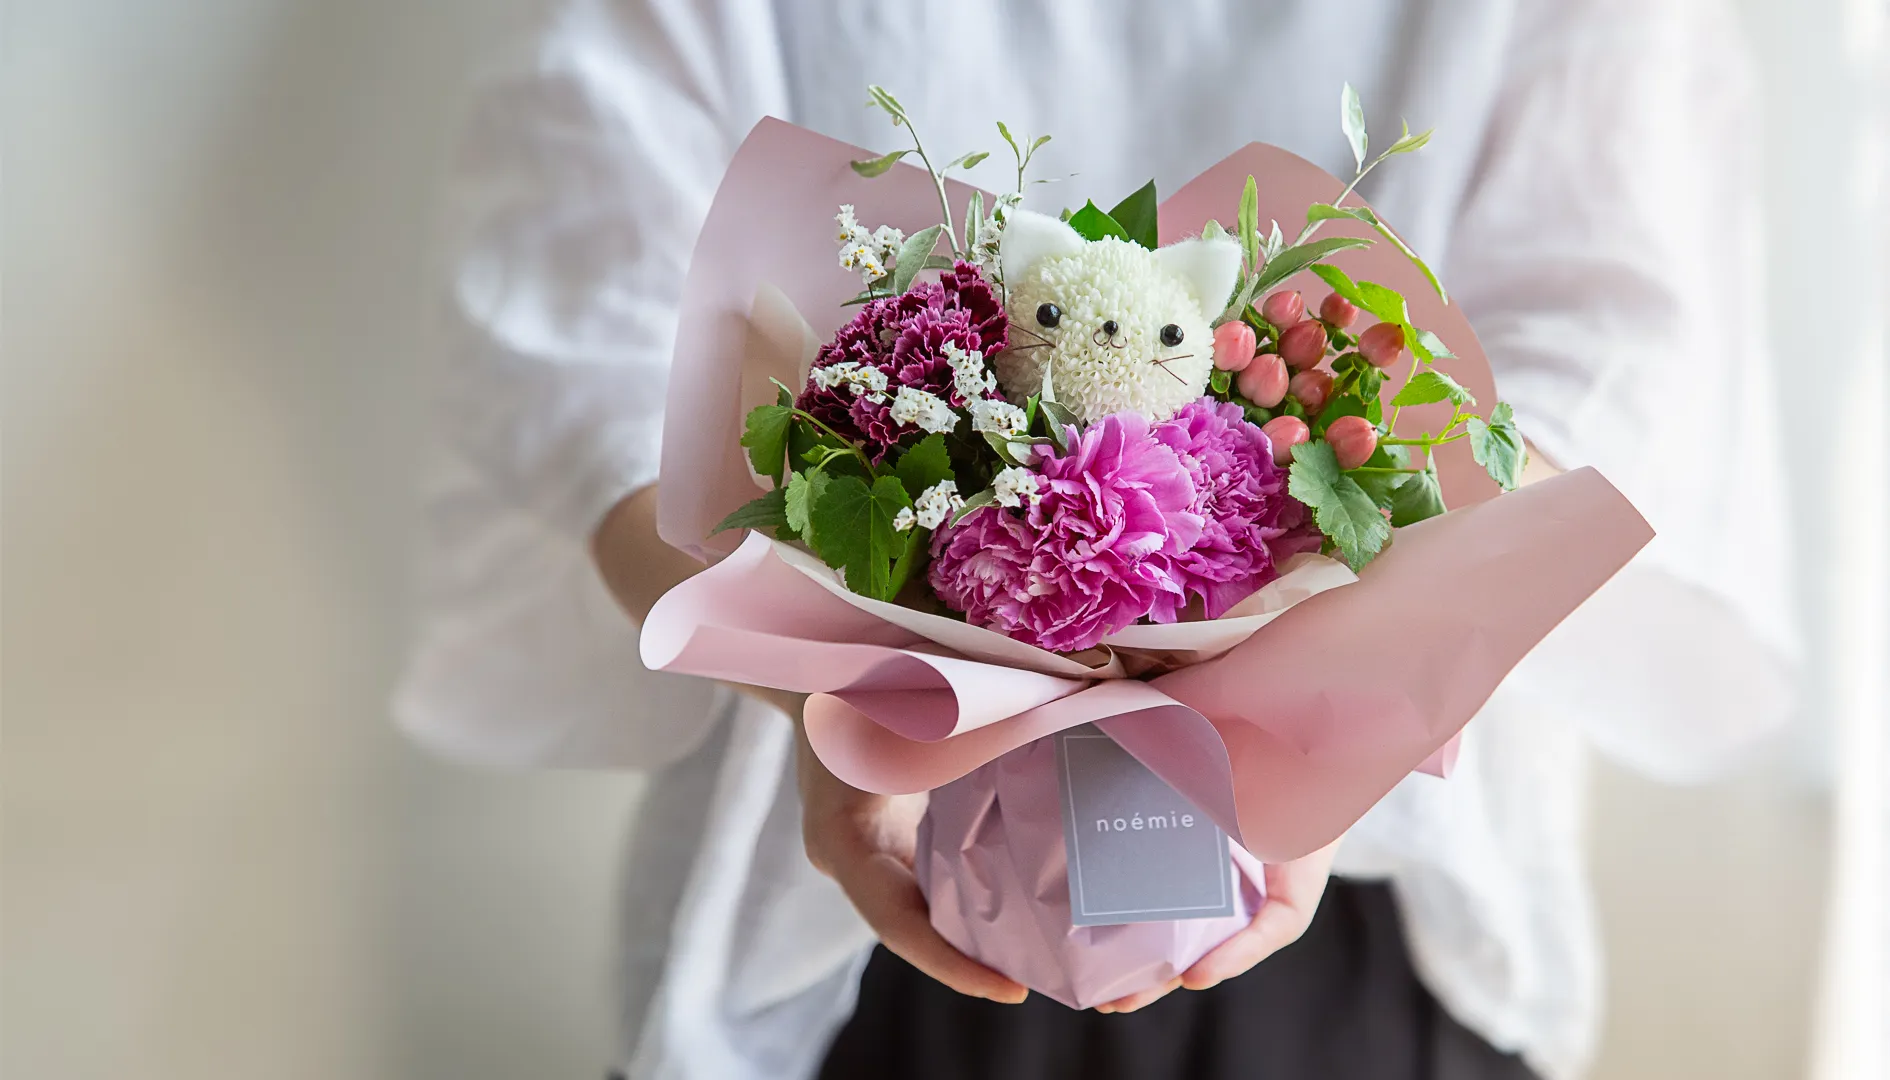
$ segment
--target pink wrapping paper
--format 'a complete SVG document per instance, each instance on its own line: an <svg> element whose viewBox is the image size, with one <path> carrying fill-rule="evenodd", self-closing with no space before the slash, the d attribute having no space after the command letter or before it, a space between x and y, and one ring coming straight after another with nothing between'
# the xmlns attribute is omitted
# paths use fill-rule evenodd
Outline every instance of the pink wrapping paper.
<svg viewBox="0 0 1890 1080"><path fill-rule="evenodd" d="M1043 739L1014 751L933 792L919 836L916 872L930 903L934 925L948 941L968 955L996 962L1013 978L1073 1008L1089 1008L1171 980L1250 921L1264 898L1264 867L1248 853L1230 844L1232 874L1237 885L1234 915L1227 917L1073 927L1053 740Z"/></svg>
<svg viewBox="0 0 1890 1080"><path fill-rule="evenodd" d="M1030 788L1049 734L1092 721L1198 806L1246 851L1235 861L1250 889L1260 878L1242 859L1287 862L1327 845L1412 770L1447 771L1459 731L1521 657L1652 537L1649 527L1606 479L1586 468L1501 497L1460 440L1437 459L1450 513L1407 528L1356 578L1316 557L1262 592L1245 623L1142 627L1081 657L1057 656L976 627L852 595L814 558L758 534L708 536L713 525L760 490L737 444L742 412L772 375L787 381L804 371L808 350L843 321L858 280L832 262L829 223L836 204L855 203L861 218L914 231L937 219L930 178L907 165L868 181L847 166L869 152L765 119L740 148L712 206L685 285L659 491L659 531L670 544L720 562L666 594L646 620L641 645L647 667L809 693L805 730L820 759L843 781L876 792L936 791L918 864L941 934L972 956L1067 1004L1092 1005L1168 979L1245 921L1205 920L1070 930L1055 778ZM1162 203L1163 241L1197 232L1211 215L1231 217L1248 174L1260 178L1261 218L1291 222L1344 185L1283 149L1253 144L1225 160ZM1439 363L1487 408L1497 401L1488 365L1460 311L1442 304L1392 246L1382 243L1333 257L1351 276L1400 288L1417 323L1433 330L1460 355ZM1442 405L1404 409L1401 435L1440 425ZM1164 657L1199 661L1144 681L1122 677ZM1372 642L1370 662L1335 642Z"/></svg>

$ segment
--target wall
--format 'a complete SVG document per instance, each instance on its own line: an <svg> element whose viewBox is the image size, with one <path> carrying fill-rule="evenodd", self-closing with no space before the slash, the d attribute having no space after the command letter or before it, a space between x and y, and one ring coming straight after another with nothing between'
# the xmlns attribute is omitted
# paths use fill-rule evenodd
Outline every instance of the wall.
<svg viewBox="0 0 1890 1080"><path fill-rule="evenodd" d="M420 254L458 82L513 13L503 3L385 4L361 0L206 0L161 5L62 0L11 5L6 64L4 690L4 1075L12 1078L302 1078L599 1076L612 1053L608 937L615 860L632 790L621 776L480 776L423 758L389 729L383 704L404 637L411 423L421 412L412 359L420 346Z"/></svg>

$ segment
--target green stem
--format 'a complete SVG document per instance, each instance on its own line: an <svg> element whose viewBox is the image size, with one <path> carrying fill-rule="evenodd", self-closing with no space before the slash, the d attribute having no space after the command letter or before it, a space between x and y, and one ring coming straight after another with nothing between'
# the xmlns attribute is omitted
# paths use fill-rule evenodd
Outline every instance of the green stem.
<svg viewBox="0 0 1890 1080"><path fill-rule="evenodd" d="M1403 406L1394 405L1388 430L1394 433ZM1407 383L1418 373L1419 363L1417 354L1413 351L1411 370L1407 377Z"/></svg>
<svg viewBox="0 0 1890 1080"><path fill-rule="evenodd" d="M889 576L888 595L884 598L889 601L898 595L910 577L915 559L927 546L921 542L921 534L929 534L929 530L923 530L915 526L908 535L906 547L895 560L890 569Z"/></svg>
<svg viewBox="0 0 1890 1080"><path fill-rule="evenodd" d="M791 412L793 416L804 419L828 435L838 440L857 457L865 468L869 476L877 474L871 463L861 448L816 417L795 407Z"/></svg>
<svg viewBox="0 0 1890 1080"><path fill-rule="evenodd" d="M905 123L912 137L915 149L933 179L944 219L945 233L955 256L964 254L958 240L943 176L932 164L909 117L906 117Z"/></svg>
<svg viewBox="0 0 1890 1080"><path fill-rule="evenodd" d="M1351 194L1362 180L1379 164L1391 155L1386 151L1363 166L1337 197L1329 204L1335 207L1342 207L1343 200ZM1325 221L1309 222L1295 241L1294 246L1306 243Z"/></svg>
<svg viewBox="0 0 1890 1080"><path fill-rule="evenodd" d="M1378 440L1378 445L1404 445L1409 446L1432 447L1456 441L1467 436L1468 431L1446 436L1424 436L1416 438L1386 438Z"/></svg>

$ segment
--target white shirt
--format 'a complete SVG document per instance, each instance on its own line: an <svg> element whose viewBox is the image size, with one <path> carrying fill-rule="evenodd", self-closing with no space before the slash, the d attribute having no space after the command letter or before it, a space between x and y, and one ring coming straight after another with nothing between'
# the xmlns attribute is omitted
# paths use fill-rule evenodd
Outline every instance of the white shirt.
<svg viewBox="0 0 1890 1080"><path fill-rule="evenodd" d="M1408 779L1350 832L1338 871L1393 880L1418 971L1454 1016L1555 1080L1579 1073L1595 1038L1599 960L1580 856L1581 756L1590 739L1662 773L1689 773L1778 718L1786 704L1785 555L1756 266L1753 157L1740 48L1714 2L1365 0L1340 7L1317 0L1051 3L1045 1L569 0L472 103L458 162L438 469L429 492L426 612L396 711L414 735L449 752L511 762L654 770L631 866L626 1051L631 1076L728 1080L808 1077L847 1014L871 933L801 852L788 726L778 714L703 683L640 671L633 627L602 589L586 552L588 532L620 497L655 480L676 303L695 235L726 162L755 120L770 113L876 150L904 139L863 102L873 81L899 95L936 151L998 150L972 179L1005 185L994 121L1056 138L1041 154L1035 206L1118 198L1151 177L1167 192L1252 139L1282 144L1340 174L1351 166L1336 118L1340 82L1357 85L1382 146L1400 117L1438 132L1427 151L1388 163L1363 191L1441 273L1476 328L1527 435L1558 465L1597 464L1660 530L1655 544L1525 661L1471 726L1455 777Z"/></svg>

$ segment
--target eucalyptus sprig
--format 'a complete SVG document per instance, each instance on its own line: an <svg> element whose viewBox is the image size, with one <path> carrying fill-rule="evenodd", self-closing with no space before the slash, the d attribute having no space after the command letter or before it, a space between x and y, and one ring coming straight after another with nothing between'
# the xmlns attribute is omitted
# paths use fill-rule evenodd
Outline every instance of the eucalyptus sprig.
<svg viewBox="0 0 1890 1080"><path fill-rule="evenodd" d="M908 154L917 154L934 183L942 215L942 233L956 257L964 257L973 238L968 236L961 238L955 224L945 185L945 172L953 168L972 169L990 155L984 150L959 155L940 168L933 164L907 111L889 92L876 84L868 87L868 107L878 107L889 115L895 127L904 127L912 138L913 146L877 157L852 162L851 166L858 175L871 178L882 175ZM921 259L930 254L930 248L918 254ZM933 233L934 243L939 233ZM1011 140L1005 132L1006 142ZM1048 141L1046 136L1038 142ZM1020 158L1020 184L1022 166Z"/></svg>
<svg viewBox="0 0 1890 1080"><path fill-rule="evenodd" d="M1016 165L1016 193L1021 197L1025 191L1026 181L1026 171L1036 152L1044 145L1051 141L1051 136L1046 134L1029 141L1027 148L1020 147L1005 124L1000 120L996 125L1001 137L1013 151Z"/></svg>
<svg viewBox="0 0 1890 1080"><path fill-rule="evenodd" d="M1355 159L1355 174L1338 196L1329 203L1316 203L1308 208L1306 224L1294 242L1295 247L1307 246L1323 223L1338 218L1357 220L1369 225L1393 245L1422 272L1435 291L1447 303L1448 297L1438 277L1406 242L1379 219L1368 206L1347 207L1342 204L1374 169L1392 156L1415 152L1424 148L1433 136L1432 128L1413 135L1407 122L1401 122L1401 135L1393 144L1368 161L1369 141L1362 104L1356 91L1349 82L1343 85L1341 97L1341 126Z"/></svg>

